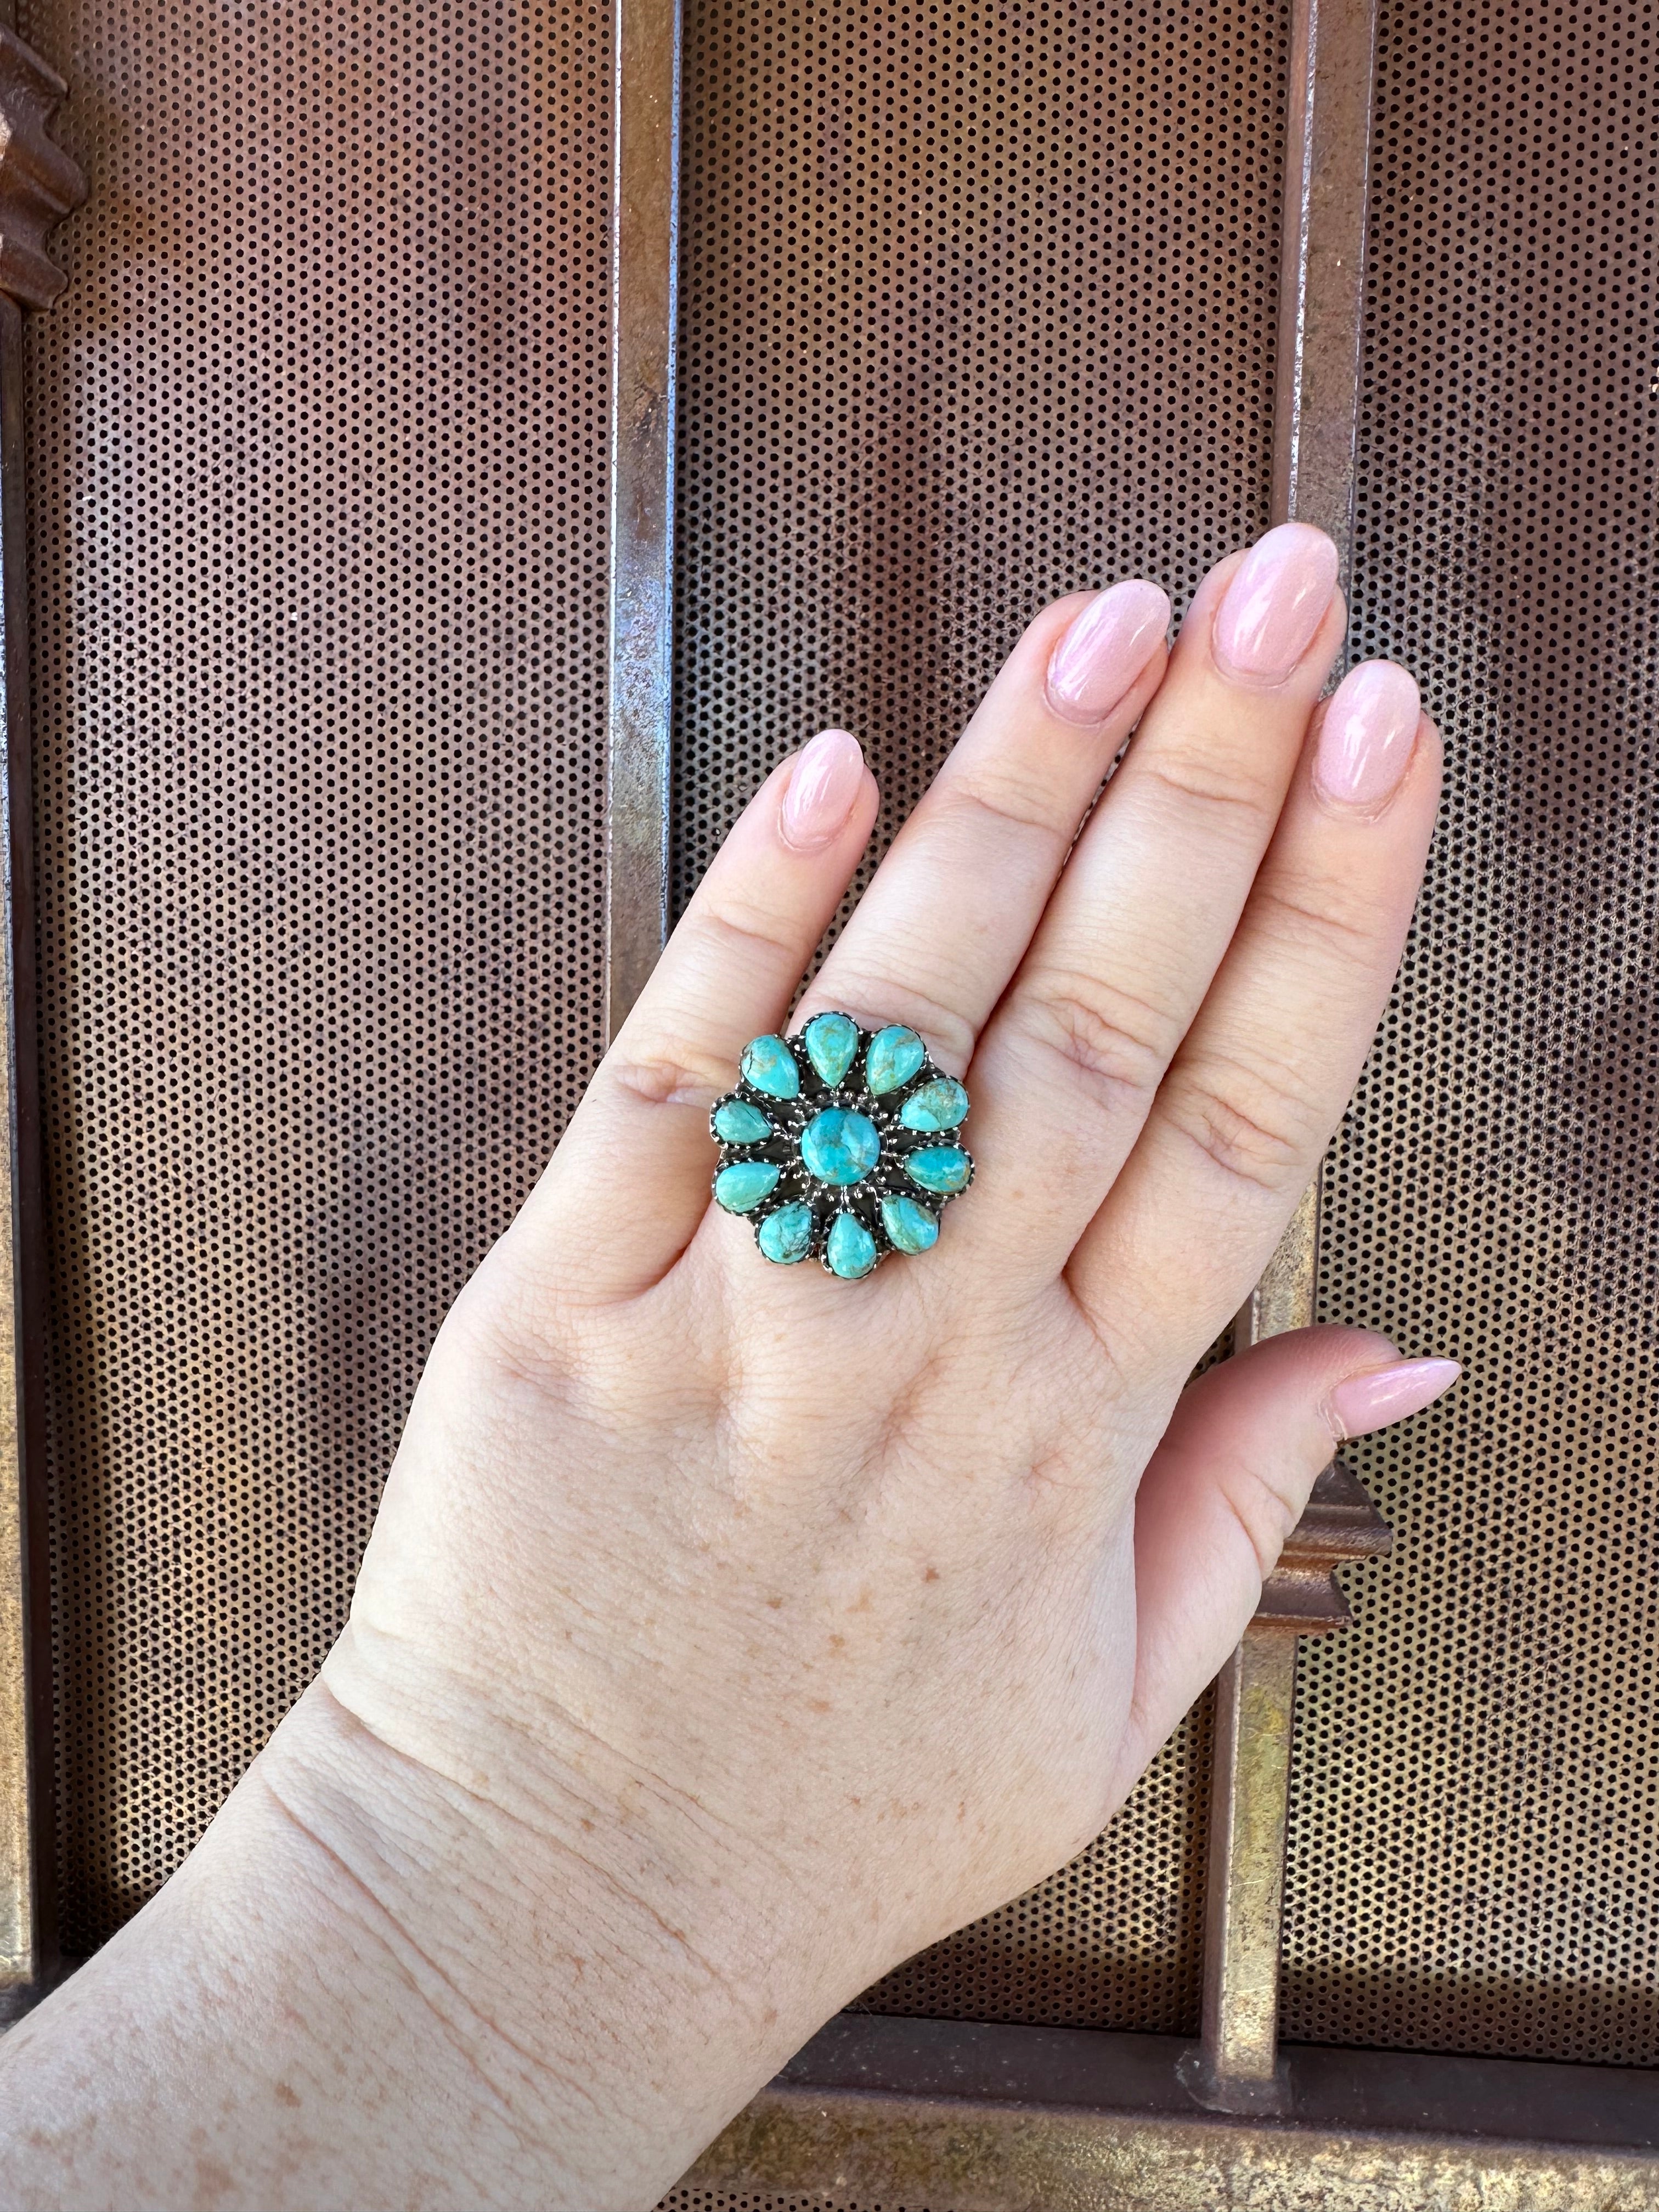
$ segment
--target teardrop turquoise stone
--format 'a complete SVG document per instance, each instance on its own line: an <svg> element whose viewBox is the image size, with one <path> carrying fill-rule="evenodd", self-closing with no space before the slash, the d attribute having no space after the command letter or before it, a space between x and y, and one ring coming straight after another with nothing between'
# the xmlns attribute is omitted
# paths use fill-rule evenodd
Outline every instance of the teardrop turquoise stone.
<svg viewBox="0 0 1659 2212"><path fill-rule="evenodd" d="M927 1147L911 1153L904 1161L905 1170L914 1182L927 1191L945 1195L960 1192L966 1187L971 1170L971 1161L966 1152L956 1147Z"/></svg>
<svg viewBox="0 0 1659 2212"><path fill-rule="evenodd" d="M733 1144L750 1144L762 1141L773 1133L771 1123L757 1107L740 1099L730 1099L721 1103L714 1112L714 1125L716 1134L724 1142Z"/></svg>
<svg viewBox="0 0 1659 2212"><path fill-rule="evenodd" d="M756 1089L781 1100L793 1099L799 1091L799 1073L796 1061L782 1039L773 1035L754 1038L744 1050L741 1065L743 1075Z"/></svg>
<svg viewBox="0 0 1659 2212"><path fill-rule="evenodd" d="M807 1025L802 1036L813 1066L825 1085L832 1088L841 1084L857 1052L860 1033L857 1025L843 1013L823 1013L814 1018Z"/></svg>
<svg viewBox="0 0 1659 2212"><path fill-rule="evenodd" d="M868 1175L879 1159L880 1139L874 1123L860 1113L832 1108L817 1114L808 1123L800 1138L800 1152L810 1174L829 1184L842 1187L856 1183Z"/></svg>
<svg viewBox="0 0 1659 2212"><path fill-rule="evenodd" d="M757 1243L763 1255L769 1261L781 1265L794 1264L805 1257L811 1248L814 1224L811 1208L805 1203L796 1202L782 1206L762 1221L757 1232Z"/></svg>
<svg viewBox="0 0 1659 2212"><path fill-rule="evenodd" d="M904 1101L900 1112L900 1121L907 1129L933 1133L956 1128L966 1116L969 1103L964 1086L951 1079L940 1077L922 1085Z"/></svg>
<svg viewBox="0 0 1659 2212"><path fill-rule="evenodd" d="M769 1195L780 1180L781 1170L777 1164L762 1160L750 1160L733 1164L723 1169L714 1179L714 1194L718 1203L727 1211L736 1213L750 1212Z"/></svg>
<svg viewBox="0 0 1659 2212"><path fill-rule="evenodd" d="M938 1241L939 1225L936 1218L921 1205L904 1195L890 1195L883 1199L881 1210L884 1226L892 1244L901 1251L913 1255L927 1250Z"/></svg>
<svg viewBox="0 0 1659 2212"><path fill-rule="evenodd" d="M843 1279L854 1279L867 1274L876 1264L878 1250L870 1232L853 1214L839 1213L831 1224L826 1246L826 1256L832 1273Z"/></svg>
<svg viewBox="0 0 1659 2212"><path fill-rule="evenodd" d="M879 1096L901 1087L915 1075L925 1060L927 1051L915 1030L902 1025L890 1025L876 1033L866 1055L866 1085L871 1094Z"/></svg>

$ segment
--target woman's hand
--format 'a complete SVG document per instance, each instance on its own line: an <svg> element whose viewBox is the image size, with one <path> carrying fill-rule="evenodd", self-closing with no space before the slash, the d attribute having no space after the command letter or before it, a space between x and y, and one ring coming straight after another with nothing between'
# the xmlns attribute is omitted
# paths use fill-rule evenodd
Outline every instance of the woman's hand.
<svg viewBox="0 0 1659 2212"><path fill-rule="evenodd" d="M183 1877L167 1942L221 1942L250 1886L301 1890L339 1955L259 2011L295 2105L236 2099L230 2203L487 2202L645 2206L820 2021L904 1956L1031 1885L1095 1835L1231 1648L1336 1439L1427 1402L1456 1371L1346 1329L1283 1338L1182 1387L1270 1255L1340 1116L1393 976L1437 802L1438 744L1404 672L1375 664L1316 707L1345 627L1329 541L1291 525L1206 580L1166 667L1167 600L1146 583L1061 602L1032 624L842 934L800 1008L911 1024L971 1092L975 1186L945 1214L936 1249L853 1283L762 1260L747 1224L710 1207L708 1115L750 1037L777 1029L871 834L877 792L851 738L828 732L771 776L729 836L529 1203L447 1321L420 1389L341 1643ZM146 1915L80 1978L137 1978ZM183 2203L189 2162L149 2185ZM383 2063L364 2057L390 2011Z"/></svg>

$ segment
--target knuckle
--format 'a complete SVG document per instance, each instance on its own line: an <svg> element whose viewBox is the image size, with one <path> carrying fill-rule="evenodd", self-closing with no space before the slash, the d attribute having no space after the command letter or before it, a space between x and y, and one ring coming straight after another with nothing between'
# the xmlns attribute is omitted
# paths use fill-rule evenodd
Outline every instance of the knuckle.
<svg viewBox="0 0 1659 2212"><path fill-rule="evenodd" d="M1144 1111L1160 1085L1176 1039L1175 1022L1164 1009L1100 979L1052 969L1031 979L1024 994L1027 1032L1037 1047L1060 1059L1070 1074L1108 1106L1128 1104Z"/></svg>
<svg viewBox="0 0 1659 2212"><path fill-rule="evenodd" d="M712 902L696 915L691 924L717 957L752 966L757 959L770 970L780 960L796 961L800 951L792 935L780 931L773 917L728 897L717 905Z"/></svg>
<svg viewBox="0 0 1659 2212"><path fill-rule="evenodd" d="M1175 1128L1231 1179L1277 1194L1307 1174L1312 1120L1308 1103L1288 1079L1262 1068L1211 1061L1196 1063L1182 1071L1166 1089L1165 1107Z"/></svg>
<svg viewBox="0 0 1659 2212"><path fill-rule="evenodd" d="M1180 815L1189 818L1195 811L1212 817L1223 834L1259 841L1264 826L1277 819L1279 799L1259 778L1242 770L1230 773L1226 763L1196 738L1187 744L1143 757L1134 766L1135 781L1149 786Z"/></svg>
<svg viewBox="0 0 1659 2212"><path fill-rule="evenodd" d="M621 1038L605 1064L611 1085L628 1097L650 1106L696 1106L707 1109L732 1083L734 1069L709 1054L700 1053L684 1041L660 1037L641 1042L641 1048L629 1050L626 1038Z"/></svg>
<svg viewBox="0 0 1659 2212"><path fill-rule="evenodd" d="M804 1019L823 1006L843 1010L868 1029L897 1022L915 1029L942 1065L964 1069L969 1064L977 1040L977 1026L965 1015L911 981L876 975L843 961L826 964L802 1011Z"/></svg>
<svg viewBox="0 0 1659 2212"><path fill-rule="evenodd" d="M1326 880L1316 884L1259 884L1256 895L1264 923L1279 940L1301 947L1315 939L1324 957L1346 961L1368 971L1376 963L1377 933L1374 910L1354 901L1338 885Z"/></svg>
<svg viewBox="0 0 1659 2212"><path fill-rule="evenodd" d="M1221 1486L1222 1500L1249 1545L1263 1580L1273 1571L1282 1553L1284 1545L1299 1517L1299 1509L1263 1470L1244 1462L1231 1466Z"/></svg>

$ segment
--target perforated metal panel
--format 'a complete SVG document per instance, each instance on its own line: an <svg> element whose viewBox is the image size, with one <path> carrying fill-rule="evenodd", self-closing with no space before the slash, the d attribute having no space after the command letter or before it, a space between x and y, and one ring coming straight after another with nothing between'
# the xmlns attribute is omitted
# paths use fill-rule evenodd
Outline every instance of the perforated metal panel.
<svg viewBox="0 0 1659 2212"><path fill-rule="evenodd" d="M809 6L802 0L690 0L686 15L680 548L674 838L676 893L683 902L740 803L781 754L830 723L858 732L884 787L878 851L912 806L1024 623L1058 592L1144 572L1184 598L1212 561L1265 526L1268 493L1285 27L1277 6L1239 0L1198 11L1121 4ZM1107 1839L1036 1893L890 1977L868 2001L881 2008L956 2016L1178 2029L1196 2024L1201 1825L1198 1737L1188 1730L1165 1754Z"/></svg>
<svg viewBox="0 0 1659 2212"><path fill-rule="evenodd" d="M44 1080L52 1268L51 1399L65 1948L90 1949L160 1884L317 1664L337 1627L412 1386L442 1312L536 1174L597 1053L604 590L608 9L597 0L508 11L449 0L236 5L221 0L29 0L20 28L73 80L64 135L90 173L89 207L60 234L72 289L32 333L33 535Z"/></svg>
<svg viewBox="0 0 1659 2212"><path fill-rule="evenodd" d="M1654 1444L1659 1221L1653 1102L1659 1046L1653 919L1659 887L1659 777L1653 717L1659 574L1659 313L1655 299L1659 16L1651 6L1474 8L1384 0L1375 152L1373 265L1363 402L1355 641L1417 667L1449 741L1447 814L1405 974L1328 1179L1322 1300L1327 1315L1382 1323L1413 1350L1459 1355L1468 1378L1444 1408L1357 1448L1353 1460L1399 1533L1394 1560L1351 1580L1360 1626L1304 1657L1289 1879L1285 2032L1293 2039L1652 2064L1659 2058L1659 1479Z"/></svg>

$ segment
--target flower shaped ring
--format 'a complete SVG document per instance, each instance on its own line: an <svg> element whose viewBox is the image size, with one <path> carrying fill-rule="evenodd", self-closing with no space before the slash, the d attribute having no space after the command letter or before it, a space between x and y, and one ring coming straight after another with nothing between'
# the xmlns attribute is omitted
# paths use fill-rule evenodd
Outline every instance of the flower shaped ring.
<svg viewBox="0 0 1659 2212"><path fill-rule="evenodd" d="M709 1126L721 1152L712 1189L723 1210L750 1218L762 1255L776 1265L793 1265L817 1254L829 1273L849 1281L868 1276L888 1253L920 1254L935 1244L941 1206L969 1188L975 1165L956 1135L969 1109L967 1090L933 1064L917 1032L897 1024L868 1033L843 1012L816 1015L796 1037L760 1036L744 1048L738 1087L715 1103Z"/></svg>

